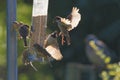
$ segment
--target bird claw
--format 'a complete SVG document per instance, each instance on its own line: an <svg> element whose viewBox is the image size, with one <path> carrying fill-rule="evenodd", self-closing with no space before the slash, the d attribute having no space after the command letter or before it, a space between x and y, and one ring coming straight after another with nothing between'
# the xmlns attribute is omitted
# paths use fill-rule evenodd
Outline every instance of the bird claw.
<svg viewBox="0 0 120 80"><path fill-rule="evenodd" d="M64 33L63 35L60 31L59 36L61 36L62 37L61 42L61 43L63 46L65 42L64 37Z"/></svg>

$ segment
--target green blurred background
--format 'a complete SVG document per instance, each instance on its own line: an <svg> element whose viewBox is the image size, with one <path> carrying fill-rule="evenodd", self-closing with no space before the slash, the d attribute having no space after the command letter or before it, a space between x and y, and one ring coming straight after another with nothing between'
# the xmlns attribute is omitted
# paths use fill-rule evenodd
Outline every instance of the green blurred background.
<svg viewBox="0 0 120 80"><path fill-rule="evenodd" d="M120 1L118 0L49 0L48 19L48 27L49 31L54 31L52 30L58 29L55 24L52 23L53 18L58 15L64 17L69 14L70 11L73 6L77 6L80 10L80 12L82 16L81 22L79 23L78 27L71 31L70 33L71 37L72 45L68 46L60 46L61 51L64 57L62 61L59 62L55 61L52 62L53 66L52 68L47 64L34 63L37 68L40 71L36 72L30 67L32 66L27 66L27 67L22 64L21 58L21 54L23 50L22 40L18 40L18 80L63 80L67 79L65 78L67 73L66 70L66 64L70 63L71 62L79 63L84 65L86 64L90 64L90 62L86 56L85 49L85 45L84 41L85 37L89 34L93 34L97 35L99 39L103 40L109 47L110 48L115 51L116 55L119 56L119 61L120 59ZM7 78L7 67L6 57L7 53L6 52L6 0L0 0L0 45L1 43L0 50L0 80L6 80ZM20 21L21 21L29 25L31 25L32 7L32 0L17 0L17 20Z"/></svg>

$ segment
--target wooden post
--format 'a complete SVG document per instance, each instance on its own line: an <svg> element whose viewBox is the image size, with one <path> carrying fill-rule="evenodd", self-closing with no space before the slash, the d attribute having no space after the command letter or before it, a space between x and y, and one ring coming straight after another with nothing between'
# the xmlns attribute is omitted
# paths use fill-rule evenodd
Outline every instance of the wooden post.
<svg viewBox="0 0 120 80"><path fill-rule="evenodd" d="M41 45L42 46L43 46L44 38L45 40L46 32L45 33L46 29L47 25L46 27L47 23L47 16L48 4L48 0L33 0L33 9L32 13L33 11L32 15L33 21L32 26L33 24L33 30L34 28L33 33L31 39L30 46L32 47L34 43L37 43Z"/></svg>
<svg viewBox="0 0 120 80"><path fill-rule="evenodd" d="M17 44L16 37L16 33L13 29L12 31L12 22L16 20L16 0L7 0L7 69L8 71L7 76L7 80L17 80L18 75L17 70Z"/></svg>

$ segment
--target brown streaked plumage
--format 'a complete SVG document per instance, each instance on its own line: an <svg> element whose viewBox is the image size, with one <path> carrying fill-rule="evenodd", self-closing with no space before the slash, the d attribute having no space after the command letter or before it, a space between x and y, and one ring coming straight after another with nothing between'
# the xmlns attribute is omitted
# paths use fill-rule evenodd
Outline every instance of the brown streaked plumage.
<svg viewBox="0 0 120 80"><path fill-rule="evenodd" d="M79 10L77 7L73 7L71 13L66 17L68 18L63 18L59 16L56 16L56 21L58 24L58 26L61 32L60 33L61 37L62 35L62 43L64 43L64 37L65 37L68 45L70 45L71 41L70 43L70 38L69 31L70 31L76 27L77 27L77 24L78 26L80 19L81 21L81 16L79 12L78 14Z"/></svg>

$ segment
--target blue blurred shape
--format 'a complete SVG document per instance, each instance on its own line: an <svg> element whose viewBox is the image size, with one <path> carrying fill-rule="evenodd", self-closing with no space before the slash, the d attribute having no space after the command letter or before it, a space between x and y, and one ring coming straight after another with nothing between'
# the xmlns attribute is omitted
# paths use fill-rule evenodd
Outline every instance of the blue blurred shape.
<svg viewBox="0 0 120 80"><path fill-rule="evenodd" d="M16 0L7 0L7 71L8 69L7 74L7 80L17 80L18 79L18 75L17 72L18 74L17 63L17 45L16 36L16 32L15 31L11 31L12 29L12 22L16 20Z"/></svg>
<svg viewBox="0 0 120 80"><path fill-rule="evenodd" d="M110 49L109 49L105 43L97 38L94 34L90 34L86 37L85 42L86 40L86 52L87 56L92 64L94 64L100 66L104 66L105 64L112 63L116 61L117 61L118 58L117 57L115 53Z"/></svg>

